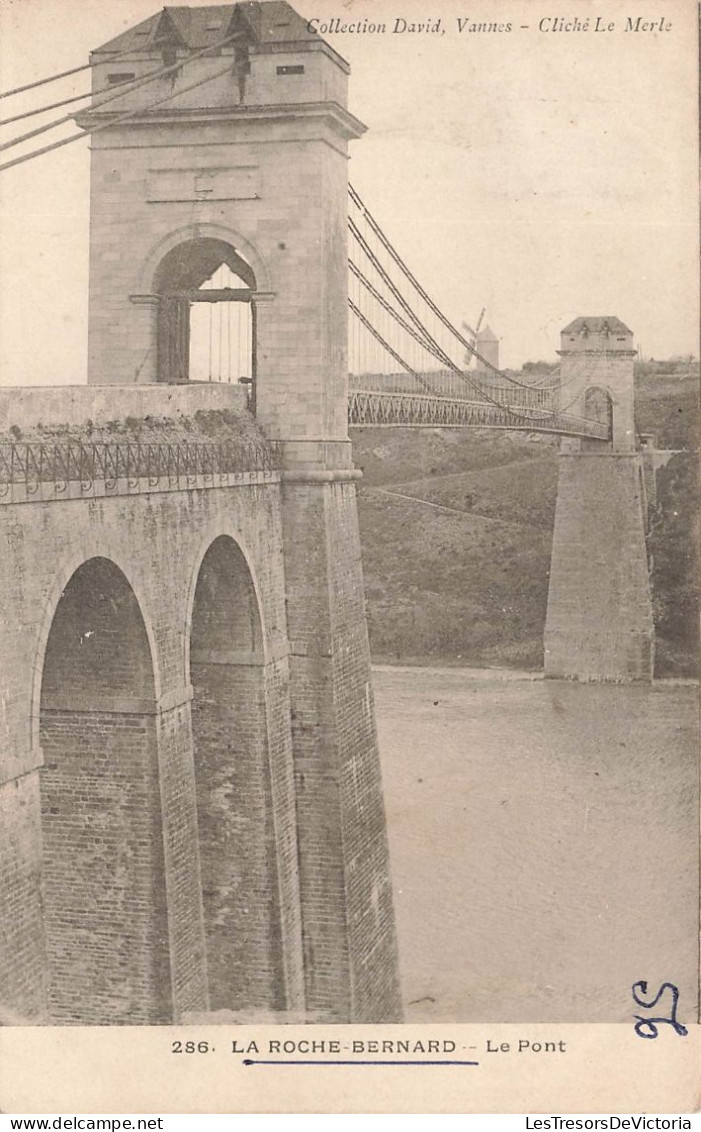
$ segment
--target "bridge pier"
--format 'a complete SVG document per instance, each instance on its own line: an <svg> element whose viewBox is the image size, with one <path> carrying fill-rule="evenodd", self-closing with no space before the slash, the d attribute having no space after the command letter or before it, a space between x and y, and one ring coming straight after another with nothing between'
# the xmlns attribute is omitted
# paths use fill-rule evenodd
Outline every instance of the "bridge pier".
<svg viewBox="0 0 701 1132"><path fill-rule="evenodd" d="M294 467L283 473L283 516L293 738L307 1010L319 1021L355 1020L371 1023L402 1018L384 808L375 723L355 489L356 472L350 465L349 444L329 445L332 466Z"/></svg>
<svg viewBox="0 0 701 1132"><path fill-rule="evenodd" d="M636 453L568 452L559 456L558 486L545 637L545 673L546 677L626 682L652 680L654 659L654 637L645 535L644 499L641 457Z"/></svg>
<svg viewBox="0 0 701 1132"><path fill-rule="evenodd" d="M592 390L605 393L612 420L612 441L562 440L559 458L558 482L544 646L545 677L614 682L651 681L654 667L654 630L645 534L647 518L643 458L635 443L632 334L618 319L578 319L562 332L561 382L570 397L578 398L580 412L590 406Z"/></svg>

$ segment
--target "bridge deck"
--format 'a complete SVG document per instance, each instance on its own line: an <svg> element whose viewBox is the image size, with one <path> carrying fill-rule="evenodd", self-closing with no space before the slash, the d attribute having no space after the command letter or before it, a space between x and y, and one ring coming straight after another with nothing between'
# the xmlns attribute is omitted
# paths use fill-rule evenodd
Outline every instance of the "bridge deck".
<svg viewBox="0 0 701 1132"><path fill-rule="evenodd" d="M470 400L410 393L366 390L350 390L349 395L349 426L354 427L456 427L489 428L531 432L545 432L565 436L604 440L610 439L610 431L607 423L534 407L498 405L488 401Z"/></svg>

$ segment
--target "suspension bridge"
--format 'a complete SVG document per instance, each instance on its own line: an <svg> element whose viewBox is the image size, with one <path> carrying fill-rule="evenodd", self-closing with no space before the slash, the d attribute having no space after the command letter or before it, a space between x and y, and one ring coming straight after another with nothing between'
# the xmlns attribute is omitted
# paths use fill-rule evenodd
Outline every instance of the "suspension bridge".
<svg viewBox="0 0 701 1132"><path fill-rule="evenodd" d="M89 1024L179 1022L220 1010L329 1022L400 1022L402 1008L363 585L356 483L347 426L494 428L546 433L611 444L562 441L543 660L546 676L588 680L650 680L654 643L643 519L643 459L635 444L632 332L614 317L578 318L562 331L560 377L529 384L483 358L426 292L354 188L347 189L348 146L365 128L346 108L347 63L284 0L163 9L91 53L92 91L4 117L2 127L87 97L90 105L0 143L3 152L75 119L80 130L0 163L1 174L82 138L92 140L87 385L0 390L0 784L0 1006L31 1020ZM1 98L35 90L44 80L1 93Z"/></svg>
<svg viewBox="0 0 701 1132"><path fill-rule="evenodd" d="M597 440L610 440L611 422L608 414L575 412L580 392L570 399L558 377L531 384L497 368L477 352L474 339L466 338L430 297L352 185L348 197L348 349L349 375L348 420L349 426L483 428L537 432ZM108 62L134 61L134 48L151 47L152 62L136 70L111 73L106 87L31 108L0 120L2 128L91 97L89 128L76 109L0 142L0 152L33 143L40 136L76 120L82 130L0 163L0 173L82 138L163 112L185 93L233 76L240 96L245 96L248 28L238 6L226 6L208 19L196 20L187 55L183 59L185 9L164 9L164 15L146 22L137 39L128 33L95 54L91 63L0 94L4 100ZM203 270L160 295L162 322L170 322L165 367L161 358L159 380L237 381L256 386L253 311L257 296L244 262L239 259L232 272L222 259L203 261ZM224 68L212 68L213 59L230 54L233 58ZM186 81L198 61L207 67L193 82ZM201 187L198 199L205 199L212 186Z"/></svg>
<svg viewBox="0 0 701 1132"><path fill-rule="evenodd" d="M471 427L554 433L566 436L602 440L610 439L610 422L599 415L584 417L568 411L580 398L579 391L570 404L562 402L563 385L559 378L530 385L495 367L475 349L474 343L461 334L426 292L353 187L349 187L349 424L353 427ZM480 367L471 373L467 366L473 357ZM592 374L597 362L590 360Z"/></svg>

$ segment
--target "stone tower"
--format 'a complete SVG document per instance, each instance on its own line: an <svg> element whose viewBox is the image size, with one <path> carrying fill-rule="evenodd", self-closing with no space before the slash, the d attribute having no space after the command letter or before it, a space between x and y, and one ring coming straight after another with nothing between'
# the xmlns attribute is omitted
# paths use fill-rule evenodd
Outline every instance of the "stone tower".
<svg viewBox="0 0 701 1132"><path fill-rule="evenodd" d="M94 384L180 383L188 380L192 305L202 299L201 287L222 265L236 276L241 287L212 289L208 301L246 303L250 309L253 401L257 423L283 452L281 500L301 914L307 1013L317 1021L392 1021L400 1018L395 935L369 659L351 447L347 430L347 144L365 129L347 110L348 65L285 1L167 8L93 52L94 105L78 119L92 133L89 343L89 381ZM138 81L152 72L164 72L141 87Z"/></svg>
<svg viewBox="0 0 701 1132"><path fill-rule="evenodd" d="M651 680L654 662L654 631L645 536L646 508L643 455L636 441L634 410L634 349L632 332L615 316L577 318L561 332L561 409L609 423L609 441L562 439L559 460L558 487L545 635L545 676L614 681Z"/></svg>
<svg viewBox="0 0 701 1132"><path fill-rule="evenodd" d="M578 317L561 331L560 365L562 396L562 402L568 406L568 412L587 416L598 415L598 406L607 406L610 410L613 430L612 435L613 450L619 452L632 451L636 448L634 410L634 361L637 355L632 332L616 316L602 317Z"/></svg>

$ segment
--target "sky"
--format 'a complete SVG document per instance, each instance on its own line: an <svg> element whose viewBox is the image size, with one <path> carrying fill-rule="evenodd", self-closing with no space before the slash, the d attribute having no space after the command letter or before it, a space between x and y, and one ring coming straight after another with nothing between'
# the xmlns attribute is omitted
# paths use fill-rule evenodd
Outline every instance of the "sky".
<svg viewBox="0 0 701 1132"><path fill-rule="evenodd" d="M451 0L300 0L294 5L305 18L341 24L385 23L385 33L331 31L324 36L351 65L349 107L369 128L363 138L351 144L350 178L415 275L451 319L474 324L481 310L500 339L502 366L517 366L528 360L555 360L560 329L576 315L618 315L632 330L645 357L698 354L698 293L696 7L694 0L583 0L550 6L540 0L482 0L478 5ZM81 383L86 380L89 205L89 156L87 139L0 174L0 385ZM0 89L4 90L86 62L90 50L157 11L157 0L0 0ZM0 100L2 118L88 89L87 72L23 95ZM0 128L0 141L45 120L38 118ZM392 30L397 26L439 21L439 32ZM468 29L477 22L511 25L511 31L479 32ZM648 30L625 31L630 15L655 25ZM72 123L32 145L74 132ZM588 30L559 30L576 17Z"/></svg>

